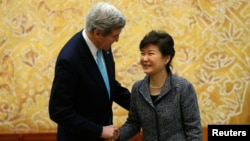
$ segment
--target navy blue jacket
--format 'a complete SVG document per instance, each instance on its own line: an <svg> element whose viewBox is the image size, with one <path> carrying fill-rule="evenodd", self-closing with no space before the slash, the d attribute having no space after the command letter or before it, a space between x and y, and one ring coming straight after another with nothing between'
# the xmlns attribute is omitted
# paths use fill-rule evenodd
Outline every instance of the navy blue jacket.
<svg viewBox="0 0 250 141"><path fill-rule="evenodd" d="M100 72L96 63L82 35L82 30L73 36L65 45L60 52L56 61L55 68L55 74L52 86L50 99L49 102L49 112L50 118L58 124L58 131L57 135L58 141L103 141L100 137L102 132L102 126L108 125L112 124L112 105L113 101L126 109L129 109L130 91L122 86L115 78L115 64L111 50L107 51L103 51L104 58L109 78L111 94L111 98L110 99Z"/></svg>

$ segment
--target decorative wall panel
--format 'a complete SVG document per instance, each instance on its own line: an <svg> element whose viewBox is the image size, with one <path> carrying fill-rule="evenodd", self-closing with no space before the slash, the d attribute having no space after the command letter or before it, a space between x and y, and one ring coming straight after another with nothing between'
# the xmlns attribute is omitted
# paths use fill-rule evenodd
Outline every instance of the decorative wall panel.
<svg viewBox="0 0 250 141"><path fill-rule="evenodd" d="M139 52L138 45L144 34L153 29L163 29L170 33L173 37L175 41L176 55L173 61L173 72L178 75L183 76L193 83L197 92L203 126L210 124L250 124L250 105L249 101L250 97L250 4L249 0L132 0L106 0L120 9L127 18L127 24L120 37L119 42L113 45L114 56L116 61L117 79L125 86L131 89L133 83L138 80L143 78L144 74L139 64ZM61 48L72 35L84 27L85 17L90 7L101 0L0 0L0 130L19 129L47 129L56 128L56 124L49 119L48 112L48 101L50 93L51 84L54 76L54 64L58 53ZM128 112L114 103L113 109L115 114L114 121L115 125L120 126L126 119Z"/></svg>

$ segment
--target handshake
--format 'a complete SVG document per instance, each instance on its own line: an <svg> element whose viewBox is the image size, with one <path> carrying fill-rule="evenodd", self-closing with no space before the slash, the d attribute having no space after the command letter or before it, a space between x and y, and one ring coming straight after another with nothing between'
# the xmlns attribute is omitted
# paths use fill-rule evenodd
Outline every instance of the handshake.
<svg viewBox="0 0 250 141"><path fill-rule="evenodd" d="M105 141L115 141L119 139L120 133L119 129L116 127L112 125L107 125L109 126L103 126L103 130L101 135L102 136L100 137L105 139Z"/></svg>

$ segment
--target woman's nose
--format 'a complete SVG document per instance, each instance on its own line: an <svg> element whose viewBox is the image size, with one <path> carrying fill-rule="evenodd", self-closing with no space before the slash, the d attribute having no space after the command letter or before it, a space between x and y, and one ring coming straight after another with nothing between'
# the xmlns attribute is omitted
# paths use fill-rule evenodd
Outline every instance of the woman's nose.
<svg viewBox="0 0 250 141"><path fill-rule="evenodd" d="M144 61L148 60L148 56L147 55L143 55L142 57L141 55L141 60Z"/></svg>

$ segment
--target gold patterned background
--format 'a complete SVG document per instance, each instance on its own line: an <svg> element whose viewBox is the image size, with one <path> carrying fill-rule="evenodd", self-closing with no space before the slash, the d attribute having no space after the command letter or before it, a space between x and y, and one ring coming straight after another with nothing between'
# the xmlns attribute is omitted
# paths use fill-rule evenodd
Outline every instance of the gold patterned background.
<svg viewBox="0 0 250 141"><path fill-rule="evenodd" d="M139 64L139 52L138 45L143 35L152 29L163 29L170 33L173 37L175 41L176 55L173 61L173 72L178 75L183 76L193 83L197 92L203 126L216 123L223 124L250 124L250 11L250 0L132 0L106 0L114 5L122 11L127 19L127 24L120 37L120 41L113 45L114 56L116 61L117 78L122 84L130 89L133 83L137 80L141 79L144 75ZM54 75L55 60L59 51L69 38L84 27L85 17L88 11L98 0L0 0L0 131L12 129L52 129L56 128L56 124L49 119L48 112L48 102L51 85ZM120 126L125 120L128 112L114 103L113 109L115 114L114 121L115 125Z"/></svg>

